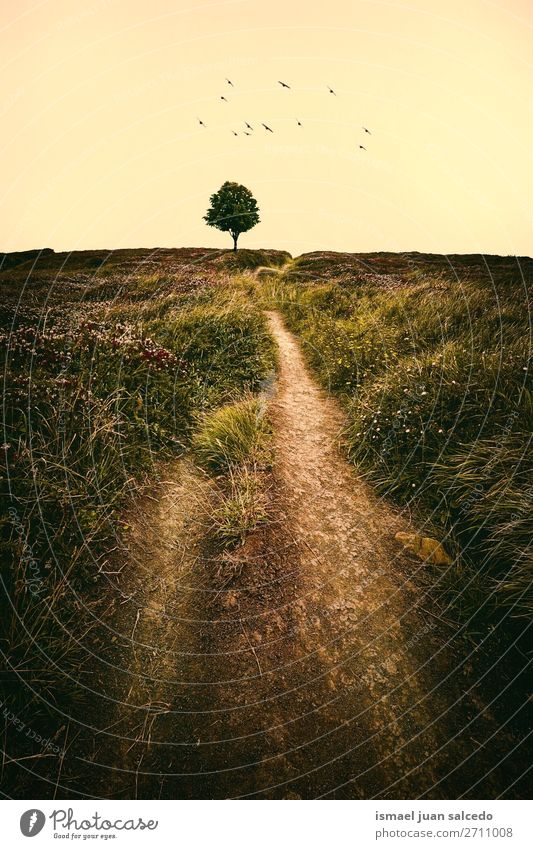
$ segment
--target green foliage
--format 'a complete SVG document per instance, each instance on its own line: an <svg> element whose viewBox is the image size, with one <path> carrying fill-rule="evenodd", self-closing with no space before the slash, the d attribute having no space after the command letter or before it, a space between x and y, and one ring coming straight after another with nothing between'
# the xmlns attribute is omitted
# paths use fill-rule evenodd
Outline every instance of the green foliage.
<svg viewBox="0 0 533 849"><path fill-rule="evenodd" d="M229 232L234 240L234 250L237 250L237 241L240 234L249 230L260 221L257 202L250 191L245 187L237 183L226 181L217 192L210 197L210 206L204 218L208 225L225 232Z"/></svg>
<svg viewBox="0 0 533 849"><path fill-rule="evenodd" d="M193 448L197 457L202 464L214 471L228 471L233 467L248 464L264 465L268 460L268 444L270 428L264 414L261 402L255 398L249 398L242 401L224 406L206 416L201 426L193 437Z"/></svg>
<svg viewBox="0 0 533 849"><path fill-rule="evenodd" d="M239 385L239 392L254 391L271 368L273 360L273 347L260 313L241 301L240 292L234 290L233 295L223 290L229 297L228 302L223 302L221 293L216 296L216 301L182 310L171 320L167 319L155 322L152 326L173 350L179 351L180 359L185 365L195 392L195 404L196 408L212 407L233 397L235 386Z"/></svg>

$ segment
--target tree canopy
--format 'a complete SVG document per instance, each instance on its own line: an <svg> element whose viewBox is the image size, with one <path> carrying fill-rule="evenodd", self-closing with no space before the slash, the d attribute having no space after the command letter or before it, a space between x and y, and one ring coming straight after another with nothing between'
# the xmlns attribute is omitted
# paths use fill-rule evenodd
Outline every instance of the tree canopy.
<svg viewBox="0 0 533 849"><path fill-rule="evenodd" d="M237 251L237 241L240 234L249 230L260 221L257 201L246 187L235 182L226 181L217 192L210 197L210 206L204 218L208 225L225 232L229 232L233 238L234 250Z"/></svg>

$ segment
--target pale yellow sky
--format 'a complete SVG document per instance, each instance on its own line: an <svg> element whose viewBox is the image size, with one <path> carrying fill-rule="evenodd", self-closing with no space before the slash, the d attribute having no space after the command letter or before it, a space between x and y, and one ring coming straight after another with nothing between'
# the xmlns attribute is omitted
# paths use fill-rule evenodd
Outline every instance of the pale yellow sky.
<svg viewBox="0 0 533 849"><path fill-rule="evenodd" d="M0 77L1 155L0 252L46 246L61 250L95 247L230 246L230 239L202 222L210 194L226 179L245 183L259 200L262 222L240 240L241 246L285 248L294 254L321 249L354 251L399 250L533 254L533 100L533 2L529 0L268 0L4 0L0 8ZM242 134L245 119L255 128L250 138ZM278 78L291 84L291 91L280 89ZM275 132L267 133L259 124L265 121Z"/></svg>

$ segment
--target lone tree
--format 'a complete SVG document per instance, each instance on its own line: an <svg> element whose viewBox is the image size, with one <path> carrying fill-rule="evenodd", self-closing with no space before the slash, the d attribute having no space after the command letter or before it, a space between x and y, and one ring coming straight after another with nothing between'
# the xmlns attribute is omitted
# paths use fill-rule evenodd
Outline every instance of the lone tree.
<svg viewBox="0 0 533 849"><path fill-rule="evenodd" d="M237 241L240 234L249 230L260 221L257 202L250 191L245 187L237 183L226 181L217 192L210 197L210 206L204 218L208 225L231 234L234 245L233 251L237 251Z"/></svg>

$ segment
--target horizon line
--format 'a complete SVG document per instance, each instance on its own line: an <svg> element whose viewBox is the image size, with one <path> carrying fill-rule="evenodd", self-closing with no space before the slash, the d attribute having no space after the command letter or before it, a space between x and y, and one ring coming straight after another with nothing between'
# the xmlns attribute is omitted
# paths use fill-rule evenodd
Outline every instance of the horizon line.
<svg viewBox="0 0 533 849"><path fill-rule="evenodd" d="M293 259L312 254L321 253L357 255L387 254L396 255L416 254L443 257L462 256L495 257L505 259L533 259L530 254L502 254L477 251L467 252L459 252L455 251L441 252L430 250L411 249L393 250L388 249L372 250L337 250L326 248L320 248L295 255L285 248L263 247L239 247L237 252L248 251L260 252L273 251L288 254ZM213 247L192 245L172 246L159 245L150 247L142 246L124 246L112 248L100 247L77 248L71 249L58 249L47 246L21 249L17 250L0 250L0 256L5 257L18 254L45 254L52 253L56 255L95 252L112 254L121 251L144 251L149 252L191 250L202 250L222 253L226 252L233 253L233 247Z"/></svg>

